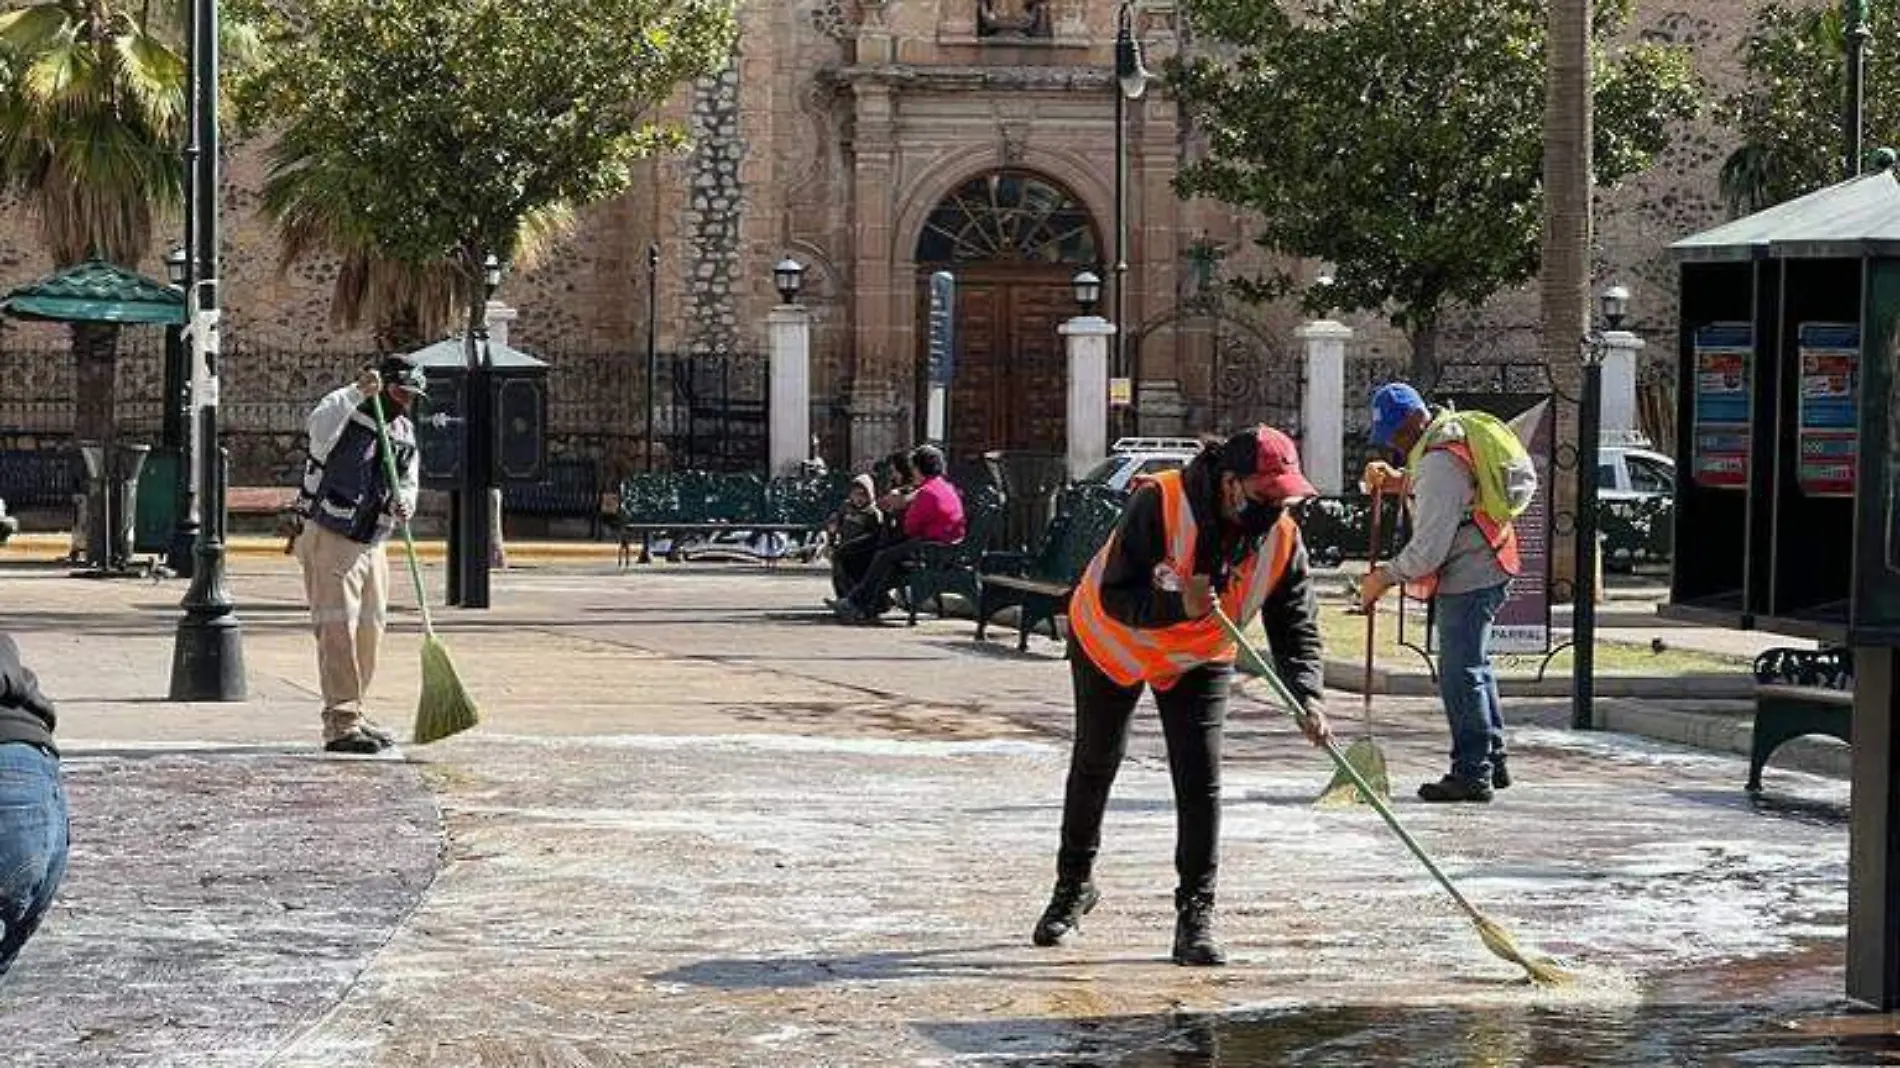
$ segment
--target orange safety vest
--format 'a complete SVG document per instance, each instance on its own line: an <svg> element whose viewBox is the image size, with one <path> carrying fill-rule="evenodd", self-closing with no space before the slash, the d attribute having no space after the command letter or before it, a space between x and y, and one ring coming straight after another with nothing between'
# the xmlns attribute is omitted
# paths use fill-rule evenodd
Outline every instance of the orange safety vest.
<svg viewBox="0 0 1900 1068"><path fill-rule="evenodd" d="M1238 651L1213 617L1187 621L1156 629L1141 629L1125 625L1108 615L1101 598L1101 582L1109 558L1120 538L1119 529L1095 556L1073 593L1069 610L1070 631L1095 667L1124 688L1144 681L1158 691L1170 690L1186 672L1207 664L1232 664ZM1243 627L1259 612L1267 596L1284 575L1299 541L1299 527L1290 514L1284 514L1263 540L1240 564L1219 596L1221 606L1231 619ZM1166 564L1184 579L1194 574L1197 527L1179 470L1157 474L1150 480L1160 489L1167 544Z"/></svg>
<svg viewBox="0 0 1900 1068"><path fill-rule="evenodd" d="M1519 575L1522 568L1517 536L1512 522L1495 520L1474 505L1471 518L1496 556L1501 569L1511 576ZM1435 593L1439 576L1435 573L1404 584L1404 594L1418 600L1430 600ZM1450 453L1466 466L1468 471L1475 470L1475 464L1468 442L1452 441L1427 447L1426 451L1442 450Z"/></svg>

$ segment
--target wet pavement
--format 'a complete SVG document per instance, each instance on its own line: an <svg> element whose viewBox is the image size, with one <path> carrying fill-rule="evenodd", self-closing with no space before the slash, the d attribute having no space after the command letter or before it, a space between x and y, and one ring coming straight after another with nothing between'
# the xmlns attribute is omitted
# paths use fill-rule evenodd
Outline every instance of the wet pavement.
<svg viewBox="0 0 1900 1068"><path fill-rule="evenodd" d="M1888 1017L1842 1015L1839 1001L1846 848L1844 783L1782 770L1762 804L1746 798L1739 759L1562 728L1560 704L1514 703L1517 785L1491 807L1431 808L1406 798L1442 762L1443 725L1430 701L1381 700L1378 729L1401 789L1400 815L1476 903L1526 942L1575 964L1585 981L1569 991L1539 991L1483 950L1469 925L1368 811L1312 808L1330 769L1265 706L1237 701L1228 745L1221 913L1234 967L1192 972L1168 965L1173 818L1159 733L1144 714L1110 810L1099 877L1106 896L1076 944L1049 952L1026 945L1052 874L1069 717L1065 671L1054 643L974 645L968 623L840 629L814 609L823 581L801 572L534 570L501 577L495 613L447 613L442 631L487 717L483 729L391 762L316 760L309 660L289 571L245 560L239 570L255 702L179 709L160 703L175 587L83 584L0 571L29 658L62 696L80 854L49 925L0 990L0 1023L23 1064L518 1065L1326 1065L1891 1064ZM415 686L413 617L403 616L378 687L397 721Z"/></svg>

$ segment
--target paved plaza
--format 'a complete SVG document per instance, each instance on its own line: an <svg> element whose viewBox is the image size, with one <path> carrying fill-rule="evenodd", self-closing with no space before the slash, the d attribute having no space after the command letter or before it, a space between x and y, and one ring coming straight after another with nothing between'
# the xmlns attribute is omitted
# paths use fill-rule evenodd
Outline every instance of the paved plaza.
<svg viewBox="0 0 1900 1068"><path fill-rule="evenodd" d="M1431 700L1381 699L1378 713L1405 820L1474 900L1522 938L1575 964L1585 981L1566 992L1540 992L1495 958L1369 811L1313 808L1330 768L1267 705L1237 700L1228 745L1220 917L1235 965L1195 972L1168 964L1173 817L1158 730L1146 712L1113 799L1099 878L1106 897L1072 947L1036 951L1026 937L1051 883L1069 724L1066 669L1053 642L974 644L968 621L844 629L818 609L824 578L800 567L656 567L615 574L611 564L569 560L498 574L494 611L444 613L440 628L486 718L480 730L388 760L320 757L313 660L294 571L282 559L235 559L253 697L241 705L175 706L164 701L179 583L77 581L14 555L0 565L7 626L59 704L74 822L72 867L56 908L0 992L10 1066L1052 1065L1878 1063L1888 1023L1838 1015L1846 887L1845 782L1778 769L1768 801L1748 802L1741 759L1610 734L1572 734L1562 701L1512 701L1519 784L1489 807L1429 808L1409 799L1412 784L1442 772L1443 724ZM376 692L384 722L406 724L416 691L419 623L402 589ZM1341 732L1356 730L1357 695L1335 695Z"/></svg>

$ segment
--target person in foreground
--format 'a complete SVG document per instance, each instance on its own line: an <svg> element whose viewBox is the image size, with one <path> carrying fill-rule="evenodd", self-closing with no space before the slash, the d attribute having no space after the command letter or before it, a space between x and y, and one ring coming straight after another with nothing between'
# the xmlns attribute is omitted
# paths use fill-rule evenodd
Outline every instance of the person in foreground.
<svg viewBox="0 0 1900 1068"><path fill-rule="evenodd" d="M364 702L373 677L386 622L389 582L385 545L397 527L414 513L419 489L419 454L409 409L414 397L426 393L426 378L418 367L403 357L389 357L377 368L364 368L357 381L325 396L308 417L309 455L298 508L304 520L293 547L302 569L317 642L325 750L338 753L373 754L395 745L395 736L366 717ZM398 483L390 486L371 400L381 395Z"/></svg>
<svg viewBox="0 0 1900 1068"><path fill-rule="evenodd" d="M5 976L25 945L38 928L64 877L69 849L68 807L59 778L59 757L53 738L57 712L40 690L36 676L22 664L17 645L10 636L0 635L0 978Z"/></svg>
<svg viewBox="0 0 1900 1068"><path fill-rule="evenodd" d="M1418 796L1429 802L1490 802L1495 790L1510 786L1500 702L1490 654L1492 628L1512 578L1522 569L1512 519L1535 497L1538 476L1527 452L1507 425L1483 412L1432 411L1414 387L1392 382L1374 393L1372 443L1406 457L1403 472L1376 460L1367 466L1363 479L1369 491L1410 495L1413 535L1396 557L1372 570L1361 587L1362 606L1370 613L1389 588L1405 583L1408 595L1435 600L1435 623L1439 637L1439 685L1452 740L1451 769L1441 780L1420 785Z"/></svg>
<svg viewBox="0 0 1900 1068"><path fill-rule="evenodd" d="M1164 734L1177 814L1174 962L1183 965L1222 965L1227 957L1212 932L1217 866L1222 731L1237 650L1212 615L1216 603L1242 628L1262 618L1280 676L1304 704L1301 727L1310 742L1322 746L1330 735L1323 709L1322 643L1306 552L1290 506L1316 492L1301 472L1293 440L1264 425L1223 440L1209 439L1184 470L1155 475L1137 487L1114 534L1091 562L1071 597L1068 650L1077 714L1053 894L1032 935L1037 946L1062 944L1101 899L1092 878L1109 791L1125 752L1133 711L1144 690L1152 687Z"/></svg>

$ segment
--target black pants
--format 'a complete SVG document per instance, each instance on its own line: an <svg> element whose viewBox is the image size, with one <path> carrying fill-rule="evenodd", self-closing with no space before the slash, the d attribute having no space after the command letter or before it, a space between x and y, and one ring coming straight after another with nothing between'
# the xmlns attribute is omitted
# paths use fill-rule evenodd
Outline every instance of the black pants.
<svg viewBox="0 0 1900 1068"><path fill-rule="evenodd" d="M834 593L840 597L848 597L851 592L866 575L870 562L877 550L879 540L874 536L865 536L841 545L832 552L832 573Z"/></svg>
<svg viewBox="0 0 1900 1068"><path fill-rule="evenodd" d="M886 595L892 586L898 566L913 553L923 540L906 538L883 547L870 557L860 581L846 596L863 612L873 615L889 609L890 600Z"/></svg>
<svg viewBox="0 0 1900 1068"><path fill-rule="evenodd" d="M1180 894L1212 898L1217 876L1220 786L1219 771L1222 731L1233 669L1223 665L1207 665L1186 673L1172 688L1155 694L1165 738L1177 814L1176 865ZM1073 642L1069 650L1076 709L1075 735L1066 792L1057 874L1064 879L1089 879L1099 846L1101 825L1110 789L1126 750L1132 714L1145 685L1123 688L1102 673Z"/></svg>

